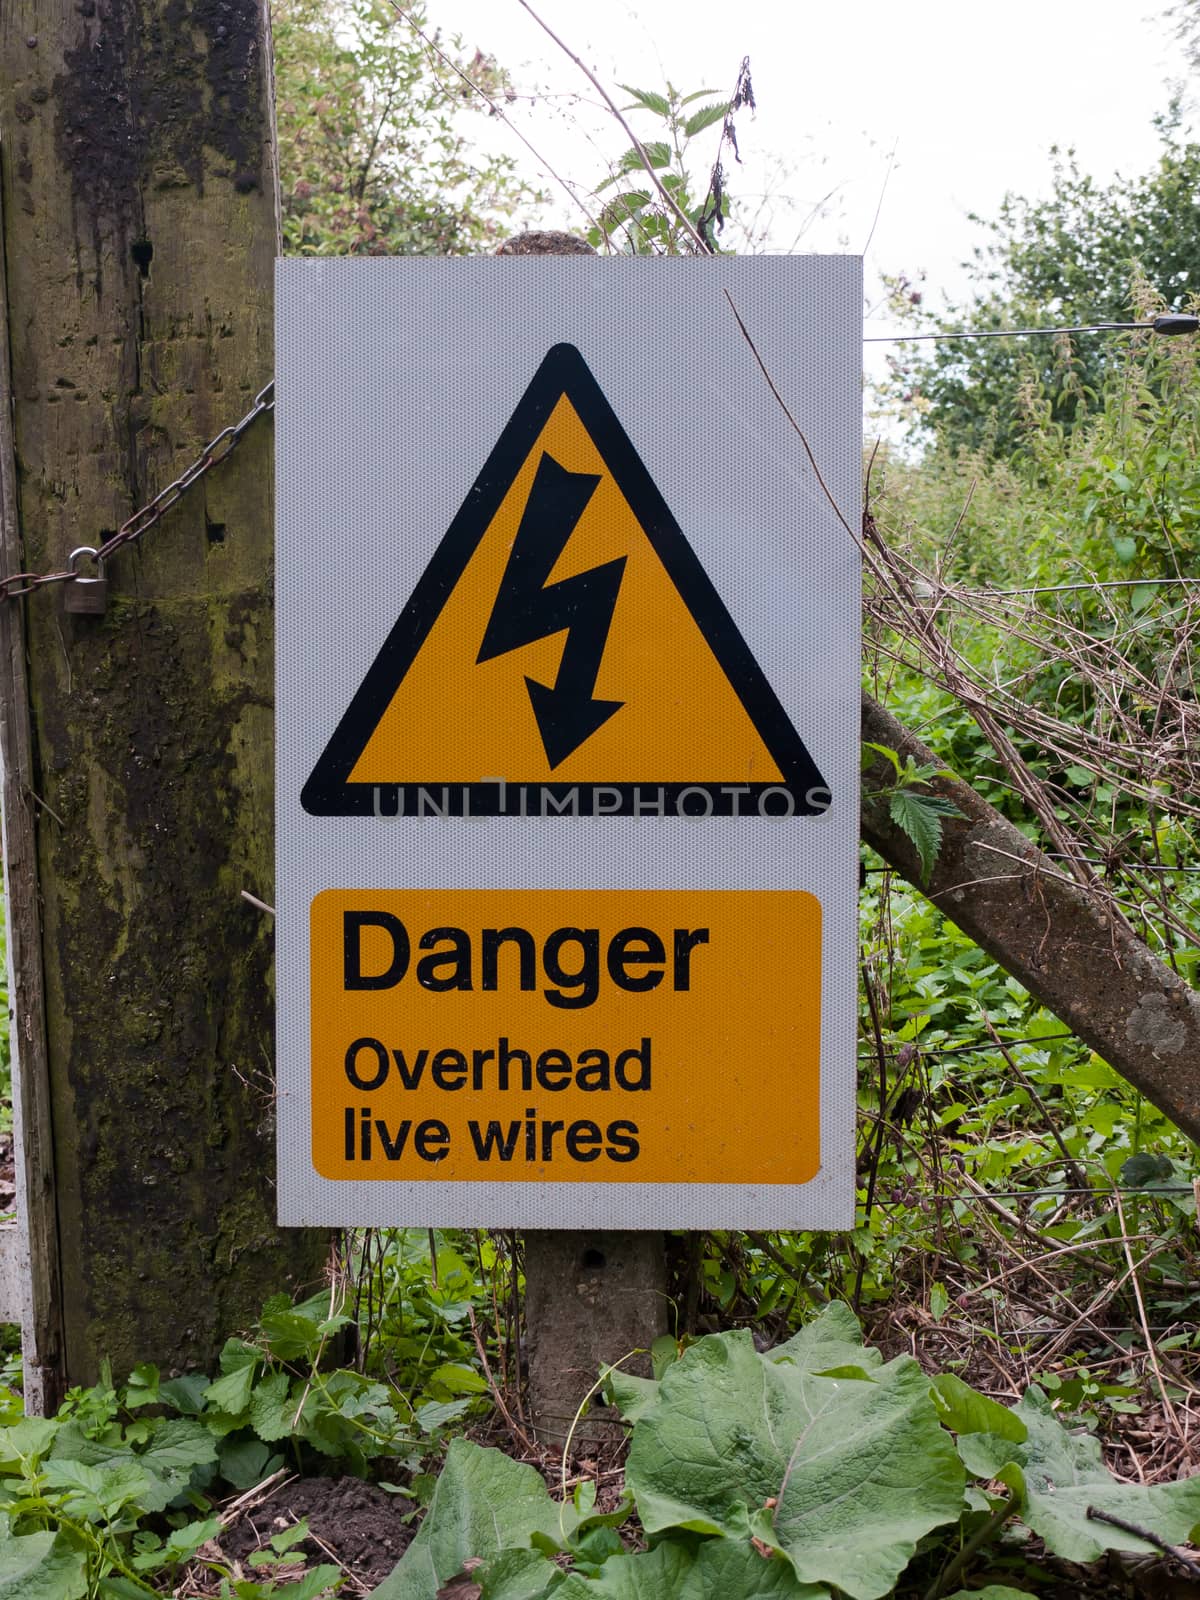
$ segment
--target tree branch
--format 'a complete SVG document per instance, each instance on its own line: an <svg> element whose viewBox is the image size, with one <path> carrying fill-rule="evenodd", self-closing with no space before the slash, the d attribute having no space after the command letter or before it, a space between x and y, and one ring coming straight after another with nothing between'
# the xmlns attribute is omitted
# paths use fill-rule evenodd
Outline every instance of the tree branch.
<svg viewBox="0 0 1200 1600"><path fill-rule="evenodd" d="M865 841L1021 982L1030 992L1195 1141L1200 1131L1200 996L1152 954L1100 889L1074 881L966 783L956 778L937 778L931 786L964 814L944 821L942 847L926 883L915 846L891 819L883 793L895 779L889 763L879 757L864 772L862 782L862 834ZM863 695L862 738L923 764L936 761L931 751L871 697Z"/></svg>

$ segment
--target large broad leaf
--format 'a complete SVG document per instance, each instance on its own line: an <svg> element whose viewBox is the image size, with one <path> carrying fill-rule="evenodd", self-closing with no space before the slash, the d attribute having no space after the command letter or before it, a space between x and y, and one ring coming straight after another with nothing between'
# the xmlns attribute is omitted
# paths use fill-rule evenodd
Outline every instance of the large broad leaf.
<svg viewBox="0 0 1200 1600"><path fill-rule="evenodd" d="M1029 1591L1014 1589L1006 1585L989 1584L982 1589L960 1590L949 1596L947 1600L1030 1600Z"/></svg>
<svg viewBox="0 0 1200 1600"><path fill-rule="evenodd" d="M992 1474L1019 1494L1019 1515L1056 1555L1083 1564L1099 1559L1107 1549L1149 1553L1155 1546L1110 1524L1088 1519L1089 1506L1139 1525L1171 1543L1185 1542L1200 1522L1200 1476L1182 1481L1148 1486L1118 1483L1102 1464L1099 1442L1089 1434L1073 1435L1064 1429L1043 1392L1032 1387L1014 1410L1029 1430L1025 1443L1011 1446L1009 1462Z"/></svg>
<svg viewBox="0 0 1200 1600"><path fill-rule="evenodd" d="M50 1532L39 1532L24 1536L0 1539L0 1600L76 1600L87 1593L88 1587L83 1552L55 1548L57 1536Z"/></svg>
<svg viewBox="0 0 1200 1600"><path fill-rule="evenodd" d="M767 1353L771 1361L786 1360L804 1372L821 1373L840 1368L855 1367L867 1370L881 1366L883 1358L878 1349L864 1347L859 1323L850 1308L841 1302L832 1302L789 1340Z"/></svg>
<svg viewBox="0 0 1200 1600"><path fill-rule="evenodd" d="M1021 1467L1022 1452L1019 1443L1008 1436L986 1432L961 1432L957 1442L958 1452L968 1472L981 1479L999 1479L1009 1466Z"/></svg>
<svg viewBox="0 0 1200 1600"><path fill-rule="evenodd" d="M663 1376L657 1405L635 1426L626 1475L645 1528L650 1534L678 1527L744 1541L753 1532L786 1554L801 1581L834 1583L857 1600L871 1600L888 1592L925 1532L959 1516L965 1477L951 1441L938 1422L927 1380L909 1357L859 1377L823 1377L755 1352L749 1333L737 1332L703 1339ZM813 1358L824 1362L833 1343Z"/></svg>
<svg viewBox="0 0 1200 1600"><path fill-rule="evenodd" d="M613 1368L606 1380L606 1394L624 1420L633 1423L645 1415L657 1404L659 1385L657 1381Z"/></svg>
<svg viewBox="0 0 1200 1600"><path fill-rule="evenodd" d="M625 1480L635 1499L641 1520L648 1533L680 1528L743 1539L750 1536L750 1513L779 1491L791 1449L807 1418L793 1397L795 1369L766 1362L757 1354L749 1332L739 1331L703 1338L663 1375L657 1404L643 1416L634 1429Z"/></svg>
<svg viewBox="0 0 1200 1600"><path fill-rule="evenodd" d="M828 1600L829 1591L823 1586L800 1583L787 1562L779 1558L764 1558L751 1545L716 1538L700 1544L694 1554L683 1545L667 1542L646 1553L609 1558L593 1581L574 1574L555 1592L554 1600L764 1600Z"/></svg>
<svg viewBox="0 0 1200 1600"><path fill-rule="evenodd" d="M557 1538L559 1530L559 1507L551 1498L540 1475L533 1468L513 1461L498 1451L484 1448L458 1437L450 1445L427 1514L413 1542L389 1577L373 1592L372 1600L429 1600L439 1586L463 1571L463 1563L473 1558L489 1559L507 1550L527 1549L535 1531ZM548 1574L556 1570L546 1561Z"/></svg>
<svg viewBox="0 0 1200 1600"><path fill-rule="evenodd" d="M954 1374L942 1374L931 1379L932 1393L942 1424L959 1434L986 1433L998 1440L1021 1443L1027 1438L1027 1426L1014 1411L979 1393Z"/></svg>
<svg viewBox="0 0 1200 1600"><path fill-rule="evenodd" d="M799 1578L832 1582L857 1600L872 1600L889 1593L926 1532L957 1519L963 1507L964 1475L952 1442L939 1423L926 1376L911 1357L901 1357L874 1373L868 1382L836 1382L836 1393L827 1392L835 1380L802 1375L810 1421L796 1444L770 1521L776 1545L791 1557Z"/></svg>
<svg viewBox="0 0 1200 1600"><path fill-rule="evenodd" d="M481 1586L481 1600L544 1600L552 1593L557 1594L563 1580L563 1572L543 1555L534 1550L507 1550L472 1574Z"/></svg>

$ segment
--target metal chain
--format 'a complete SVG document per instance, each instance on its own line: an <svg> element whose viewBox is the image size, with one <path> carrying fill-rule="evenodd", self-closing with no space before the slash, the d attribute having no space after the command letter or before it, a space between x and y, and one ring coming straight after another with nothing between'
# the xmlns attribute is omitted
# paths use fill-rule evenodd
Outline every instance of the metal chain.
<svg viewBox="0 0 1200 1600"><path fill-rule="evenodd" d="M137 540L152 527L213 467L227 459L249 429L259 418L274 409L274 380L258 391L250 410L236 423L225 428L214 437L183 473L131 516L99 548L82 547L74 552L66 569L45 574L17 573L0 579L0 599L14 599L49 584L73 581L81 575L76 569L77 558L84 553L91 555L98 570L117 549Z"/></svg>

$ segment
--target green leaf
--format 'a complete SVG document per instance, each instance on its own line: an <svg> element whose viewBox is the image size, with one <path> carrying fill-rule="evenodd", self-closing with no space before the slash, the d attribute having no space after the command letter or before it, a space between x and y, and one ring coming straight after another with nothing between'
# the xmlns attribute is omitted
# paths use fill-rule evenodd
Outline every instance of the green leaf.
<svg viewBox="0 0 1200 1600"><path fill-rule="evenodd" d="M219 1363L222 1374L228 1374L250 1367L255 1367L262 1360L262 1353L256 1346L236 1338L231 1338L225 1342L219 1357Z"/></svg>
<svg viewBox="0 0 1200 1600"><path fill-rule="evenodd" d="M163 1509L147 1503L152 1486L149 1474L131 1457L99 1467L69 1460L50 1460L44 1468L46 1482L52 1487L66 1490L66 1508L96 1521L109 1521L131 1502L139 1502L147 1509Z"/></svg>
<svg viewBox="0 0 1200 1600"><path fill-rule="evenodd" d="M681 1356L679 1341L670 1334L657 1337L652 1343L650 1351L653 1375L656 1379L661 1377L664 1371Z"/></svg>
<svg viewBox="0 0 1200 1600"><path fill-rule="evenodd" d="M112 1457L114 1461L130 1461L148 1472L148 1483L140 1501L146 1511L162 1511L188 1487L194 1468L211 1464L217 1460L217 1441L204 1425L191 1419L177 1418L162 1422L143 1450Z"/></svg>
<svg viewBox="0 0 1200 1600"><path fill-rule="evenodd" d="M1140 615L1148 608L1156 597L1157 591L1155 585L1145 584L1134 586L1130 594L1130 609L1135 616Z"/></svg>
<svg viewBox="0 0 1200 1600"><path fill-rule="evenodd" d="M1030 1592L1026 1590L1017 1590L1005 1585L989 1584L983 1588L970 1590L960 1589L950 1596L947 1600L1031 1600Z"/></svg>
<svg viewBox="0 0 1200 1600"><path fill-rule="evenodd" d="M1025 1497L1018 1513L1054 1554L1073 1562L1086 1563L1098 1560L1107 1549L1147 1553L1155 1547L1113 1526L1087 1519L1089 1505L1145 1527L1170 1543L1184 1543L1200 1521L1200 1477L1148 1486L1118 1483L1102 1464L1099 1441L1090 1434L1072 1435L1063 1428L1045 1395L1033 1386L1014 1409L1028 1428L1027 1443L1015 1447L1014 1458L1021 1470L1003 1479Z"/></svg>
<svg viewBox="0 0 1200 1600"><path fill-rule="evenodd" d="M985 1433L1010 1442L1020 1443L1026 1439L1028 1430L1024 1422L1009 1408L977 1392L956 1375L942 1374L931 1379L933 1399L943 1425L959 1434Z"/></svg>
<svg viewBox="0 0 1200 1600"><path fill-rule="evenodd" d="M857 1378L817 1376L785 1360L757 1355L749 1333L742 1331L702 1338L663 1376L657 1404L635 1427L627 1465L627 1484L634 1494L643 1525L650 1535L675 1528L745 1540L753 1533L787 1554L802 1582L832 1582L857 1600L872 1600L888 1591L925 1533L960 1514L964 1478L951 1441L938 1422L927 1382L916 1363L906 1356L866 1374L862 1346L852 1345ZM816 1359L828 1360L832 1340Z"/></svg>
<svg viewBox="0 0 1200 1600"><path fill-rule="evenodd" d="M211 1517L206 1519L193 1521L171 1533L163 1552L169 1559L177 1562L189 1559L203 1544L219 1535L223 1526L220 1517Z"/></svg>
<svg viewBox="0 0 1200 1600"><path fill-rule="evenodd" d="M541 1600L560 1589L562 1577L560 1569L544 1555L536 1551L512 1549L504 1552L473 1573L482 1590L481 1600Z"/></svg>
<svg viewBox="0 0 1200 1600"><path fill-rule="evenodd" d="M768 1359L775 1361L785 1360L806 1373L824 1373L835 1368L856 1367L868 1369L882 1365L882 1356L878 1349L864 1347L860 1326L851 1309L842 1302L834 1301L827 1306L785 1343L768 1352Z"/></svg>
<svg viewBox="0 0 1200 1600"><path fill-rule="evenodd" d="M840 1383L837 1395L823 1395L818 1387L834 1380L804 1377L811 1420L796 1444L770 1523L777 1546L790 1556L799 1578L832 1582L856 1600L877 1600L891 1591L925 1534L941 1524L956 1521L962 1510L964 1475L952 1443L938 1422L925 1375L913 1358L899 1357L864 1382Z"/></svg>
<svg viewBox="0 0 1200 1600"><path fill-rule="evenodd" d="M51 1447L60 1431L61 1425L53 1419L26 1417L11 1427L0 1429L0 1464L15 1464L22 1461L33 1462L40 1460Z"/></svg>
<svg viewBox="0 0 1200 1600"><path fill-rule="evenodd" d="M301 1542L309 1536L309 1529L307 1517L302 1517L295 1523L273 1535L269 1541L271 1549L277 1554L282 1554Z"/></svg>
<svg viewBox="0 0 1200 1600"><path fill-rule="evenodd" d="M1136 559L1137 551L1137 543L1134 537L1126 535L1113 535L1112 540L1113 548L1118 559L1126 565L1130 564Z"/></svg>
<svg viewBox="0 0 1200 1600"><path fill-rule="evenodd" d="M230 1438L222 1441L218 1447L218 1459L222 1477L235 1489L245 1490L260 1482L268 1473L267 1464L272 1458L269 1446L257 1439L242 1439Z"/></svg>
<svg viewBox="0 0 1200 1600"><path fill-rule="evenodd" d="M635 145L623 152L616 164L616 174L597 186L597 193L601 191L621 175L646 171L646 161L654 169L660 169L668 165L670 160L670 151L668 145L661 141L650 141L642 144L641 151ZM644 161L642 152L646 153Z"/></svg>
<svg viewBox="0 0 1200 1600"><path fill-rule="evenodd" d="M671 157L671 151L666 141L649 141L642 144L642 148L652 168L660 169L669 165ZM642 162L639 157L637 165L642 166Z"/></svg>
<svg viewBox="0 0 1200 1600"><path fill-rule="evenodd" d="M968 1472L978 1478L1007 1480L1003 1476L1011 1465L1019 1466L1019 1445L1010 1437L985 1431L960 1433L957 1442L958 1453Z"/></svg>
<svg viewBox="0 0 1200 1600"><path fill-rule="evenodd" d="M892 820L905 834L916 848L920 860L923 878L927 880L940 850L942 837L941 818L946 813L943 808L948 804L939 797L922 795L902 788L891 795L889 801L889 814Z"/></svg>
<svg viewBox="0 0 1200 1600"><path fill-rule="evenodd" d="M623 1419L629 1422L635 1422L657 1403L659 1385L655 1380L628 1373L620 1369L613 1369L605 1381L605 1393L611 1404L615 1406Z"/></svg>
<svg viewBox="0 0 1200 1600"><path fill-rule="evenodd" d="M665 119L670 116L670 106L667 98L657 92L641 90L621 83L619 87L626 93L633 97L637 105L654 112Z"/></svg>
<svg viewBox="0 0 1200 1600"><path fill-rule="evenodd" d="M949 1307L950 1300L949 1295L944 1285L940 1282L936 1282L931 1285L929 1298L930 1312L935 1321L941 1321Z"/></svg>
<svg viewBox="0 0 1200 1600"><path fill-rule="evenodd" d="M217 1411L224 1412L234 1416L241 1416L248 1408L253 1390L256 1367L256 1362L235 1369L213 1382L205 1393L205 1413Z"/></svg>
<svg viewBox="0 0 1200 1600"><path fill-rule="evenodd" d="M1135 1189L1151 1183L1167 1183L1173 1176L1173 1165L1169 1157L1148 1152L1140 1152L1126 1159L1120 1169L1120 1183Z"/></svg>
<svg viewBox="0 0 1200 1600"><path fill-rule="evenodd" d="M84 1553L63 1548L54 1533L46 1531L0 1540L0 1600L76 1600L88 1592Z"/></svg>
<svg viewBox="0 0 1200 1600"><path fill-rule="evenodd" d="M699 109L683 123L685 134L690 138L716 123L724 120L728 110L728 102L720 102Z"/></svg>
<svg viewBox="0 0 1200 1600"><path fill-rule="evenodd" d="M98 1592L102 1600L146 1600L146 1589L118 1574L110 1574L101 1581Z"/></svg>
<svg viewBox="0 0 1200 1600"><path fill-rule="evenodd" d="M648 191L625 191L611 199L600 214L599 219L605 228L615 228L635 218L652 200Z"/></svg>
<svg viewBox="0 0 1200 1600"><path fill-rule="evenodd" d="M193 1467L216 1460L216 1444L206 1428L190 1420L172 1419L157 1424L145 1449L139 1453L127 1445L106 1443L86 1438L72 1422L64 1425L56 1438L52 1458L54 1468L82 1465L92 1468L127 1467L140 1473L144 1486L138 1493L142 1509L149 1512L163 1511L188 1485Z"/></svg>
<svg viewBox="0 0 1200 1600"><path fill-rule="evenodd" d="M613 1556L605 1562L596 1578L588 1580L575 1573L555 1592L555 1600L765 1600L825 1600L830 1592L822 1585L800 1583L785 1560L764 1557L749 1544L715 1538L701 1543L694 1553L685 1545L668 1540L646 1553Z"/></svg>
<svg viewBox="0 0 1200 1600"><path fill-rule="evenodd" d="M194 1466L209 1464L217 1459L217 1443L204 1424L189 1419L179 1418L166 1420L152 1436L144 1450L138 1453L138 1460L154 1471L190 1470Z"/></svg>
<svg viewBox="0 0 1200 1600"><path fill-rule="evenodd" d="M196 1416L202 1411L206 1396L211 1386L210 1380L206 1376L198 1374L188 1374L159 1384L159 1400L173 1407L182 1414Z"/></svg>
<svg viewBox="0 0 1200 1600"><path fill-rule="evenodd" d="M428 1600L435 1589L460 1572L466 1559L492 1557L507 1549L527 1549L535 1531L556 1539L559 1527L559 1506L552 1500L539 1473L493 1449L486 1449L460 1437L451 1442L426 1516L413 1541L390 1576L374 1591L373 1600Z"/></svg>
<svg viewBox="0 0 1200 1600"><path fill-rule="evenodd" d="M419 1406L414 1414L414 1420L424 1432L433 1433L462 1416L471 1408L472 1401L468 1398L448 1402L428 1401Z"/></svg>
<svg viewBox="0 0 1200 1600"><path fill-rule="evenodd" d="M898 779L901 775L902 767L897 752L890 748L870 741L862 741L863 750L868 750L887 759L892 765ZM870 761L864 761L865 767L870 765Z"/></svg>
<svg viewBox="0 0 1200 1600"><path fill-rule="evenodd" d="M480 1394L488 1392L487 1382L477 1370L458 1364L444 1364L433 1371L427 1380L431 1385L436 1383L453 1394Z"/></svg>
<svg viewBox="0 0 1200 1600"><path fill-rule="evenodd" d="M345 1578L344 1570L329 1564L323 1564L309 1570L298 1581L270 1591L281 1600L316 1600Z"/></svg>
<svg viewBox="0 0 1200 1600"><path fill-rule="evenodd" d="M283 1438L291 1433L297 1408L291 1396L291 1381L287 1372L279 1371L264 1377L254 1390L250 1406L250 1422L260 1439L270 1442Z"/></svg>
<svg viewBox="0 0 1200 1600"><path fill-rule="evenodd" d="M126 1408L132 1410L144 1405L158 1403L160 1397L159 1390L159 1369L151 1364L142 1363L134 1367L126 1384L123 1399Z"/></svg>
<svg viewBox="0 0 1200 1600"><path fill-rule="evenodd" d="M285 1361L304 1360L314 1356L322 1339L318 1320L304 1315L297 1310L290 1309L263 1315L261 1319L262 1330L272 1353L277 1359Z"/></svg>

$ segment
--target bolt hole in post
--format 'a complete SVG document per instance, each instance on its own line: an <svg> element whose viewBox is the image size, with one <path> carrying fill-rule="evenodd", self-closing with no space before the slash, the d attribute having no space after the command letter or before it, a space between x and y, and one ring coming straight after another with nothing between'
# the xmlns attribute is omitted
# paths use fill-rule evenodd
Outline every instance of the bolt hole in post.
<svg viewBox="0 0 1200 1600"><path fill-rule="evenodd" d="M581 1266L586 1271L600 1271L606 1266L606 1258L603 1252L594 1248L588 1248L583 1251Z"/></svg>
<svg viewBox="0 0 1200 1600"><path fill-rule="evenodd" d="M150 266L154 253L152 243L147 239L141 239L134 242L131 247L131 256L138 269L142 279L148 279L150 275Z"/></svg>

